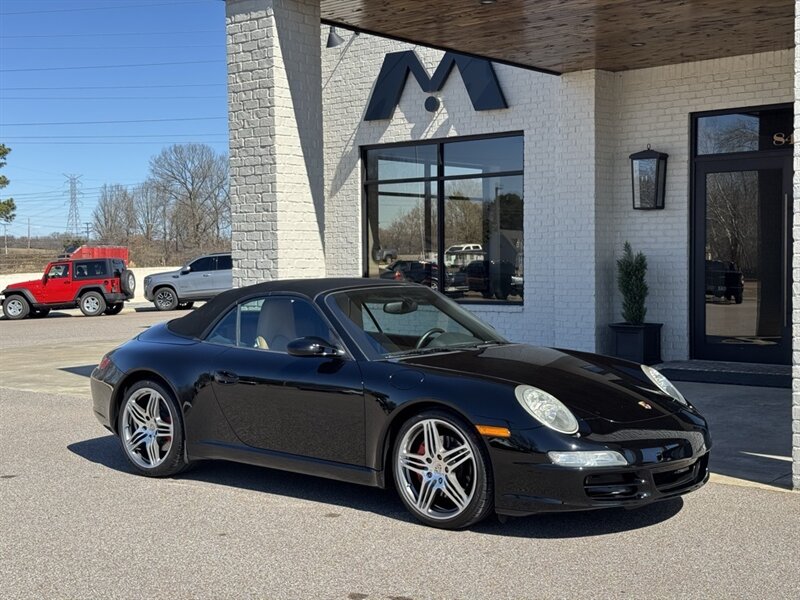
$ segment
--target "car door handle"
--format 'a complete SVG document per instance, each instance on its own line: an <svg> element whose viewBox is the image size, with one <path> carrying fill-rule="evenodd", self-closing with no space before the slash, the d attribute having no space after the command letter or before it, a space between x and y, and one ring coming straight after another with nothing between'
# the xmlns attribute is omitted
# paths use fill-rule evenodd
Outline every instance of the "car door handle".
<svg viewBox="0 0 800 600"><path fill-rule="evenodd" d="M227 371L216 371L214 374L214 379L217 383L225 385L229 385L236 384L240 378L237 374Z"/></svg>

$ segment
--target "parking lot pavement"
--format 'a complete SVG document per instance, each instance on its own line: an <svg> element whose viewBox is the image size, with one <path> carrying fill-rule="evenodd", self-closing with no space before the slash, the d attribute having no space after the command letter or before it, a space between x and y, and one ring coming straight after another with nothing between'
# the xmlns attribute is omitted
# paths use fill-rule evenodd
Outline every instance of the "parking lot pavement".
<svg viewBox="0 0 800 600"><path fill-rule="evenodd" d="M93 419L88 398L0 389L0 579L3 598L322 598L374 600L474 598L659 598L796 597L800 552L800 497L796 494L711 483L691 496L631 512L617 510L513 519L502 525L493 519L467 532L444 532L413 523L392 492L229 463L206 463L175 479L148 479L131 474L114 438Z"/></svg>
<svg viewBox="0 0 800 600"><path fill-rule="evenodd" d="M84 317L78 309L54 312L44 319L27 319L19 321L10 321L4 318L0 319L0 386L31 391L42 391L59 394L72 394L85 395L88 390L88 375L105 353L156 323L186 314L180 311L166 313L157 311L149 305L127 306L118 316Z"/></svg>
<svg viewBox="0 0 800 600"><path fill-rule="evenodd" d="M153 324L182 314L128 309L114 317L86 318L73 311L43 320L0 321L0 598L147 598L159 595L180 598L339 598L349 600L451 598L743 597L784 598L796 596L800 543L800 495L774 488L762 489L712 483L685 498L637 510L537 516L500 523L493 519L467 532L446 532L423 527L412 521L393 492L228 463L204 463L176 479L154 480L132 475L115 440L92 416L86 374L105 352ZM740 450L769 455L773 450L757 439L769 436L757 428L744 436L722 421L724 414L772 431L764 410L784 411L784 396L754 388L687 383L686 394L710 415L719 459L711 465L724 473L741 462ZM758 420L750 418L749 402L761 403Z"/></svg>

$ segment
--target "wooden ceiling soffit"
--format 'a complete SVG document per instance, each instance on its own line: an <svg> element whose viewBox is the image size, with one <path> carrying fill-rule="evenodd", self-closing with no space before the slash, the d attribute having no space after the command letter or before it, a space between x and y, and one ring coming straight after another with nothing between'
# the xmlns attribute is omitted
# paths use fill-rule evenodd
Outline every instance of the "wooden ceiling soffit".
<svg viewBox="0 0 800 600"><path fill-rule="evenodd" d="M499 0L493 4L483 5L477 0L439 0L433 3L414 0L321 0L322 21L356 30L428 46L489 58L495 61L555 73L594 69L619 71L785 49L794 46L794 0Z"/></svg>

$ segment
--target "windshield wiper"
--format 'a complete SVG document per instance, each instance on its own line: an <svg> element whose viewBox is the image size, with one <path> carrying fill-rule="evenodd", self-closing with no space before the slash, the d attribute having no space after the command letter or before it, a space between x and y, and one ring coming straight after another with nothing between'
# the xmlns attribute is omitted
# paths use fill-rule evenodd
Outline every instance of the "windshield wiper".
<svg viewBox="0 0 800 600"><path fill-rule="evenodd" d="M465 347L434 347L430 348L421 348L395 352L384 355L384 358L391 358L416 355L420 355L444 352L451 352L463 350Z"/></svg>

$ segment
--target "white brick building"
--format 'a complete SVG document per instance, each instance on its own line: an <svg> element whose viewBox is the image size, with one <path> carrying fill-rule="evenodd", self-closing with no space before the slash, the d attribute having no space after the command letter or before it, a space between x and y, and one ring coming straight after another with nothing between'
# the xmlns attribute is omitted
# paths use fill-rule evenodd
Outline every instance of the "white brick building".
<svg viewBox="0 0 800 600"><path fill-rule="evenodd" d="M328 0L228 0L228 32L234 275L239 283L282 277L383 275L392 267L378 254L388 248L402 260L427 264L427 277L510 338L537 344L611 352L609 324L621 320L621 299L615 285L615 263L625 240L648 257L648 321L662 323L661 350L664 361L699 358L785 364L800 362L800 311L790 307L800 293L800 227L791 228L791 198L800 199L799 181L792 196L792 104L800 92L800 76L791 42L729 38L717 30L718 42L704 47L692 38L659 41L677 58L651 66L624 42L616 48L638 67L565 68L560 75L537 71L537 49L545 61L549 49L531 42L531 62L521 66L493 63L508 108L476 111L457 67L438 91L426 92L410 75L390 119L364 119L386 54L413 50L430 78L444 56L444 50L340 29L344 43L326 49L329 30L319 19L345 14L346 3ZM521 135L522 214L518 223L502 214L501 191L507 194L514 175L492 178L493 155L446 165L446 143L500 135ZM630 155L649 147L668 155L664 210L633 210ZM449 267L448 245L475 242L486 254L471 259L510 264L513 288L486 300L465 263ZM449 209L461 196L448 193L447 171L472 175L483 196L470 198L471 205L482 206L483 239L459 239L448 223ZM426 143L438 153L439 171L422 159L376 159L377 180L371 179L367 150L403 148L418 157ZM414 209L423 223L403 249L386 242L392 223L410 219ZM795 485L800 487L800 372L796 365L794 421ZM516 249L505 257L493 256L492 235L500 233ZM752 18L730 11L735 36ZM418 170L392 185L392 171L410 166ZM485 41L486 55L516 63L491 45ZM786 25L775 7L775 14L751 17ZM464 46L450 49L481 54L465 35ZM389 36L411 39L403 22ZM790 240L794 240L794 277L790 277ZM430 95L440 100L435 111L425 108Z"/></svg>

